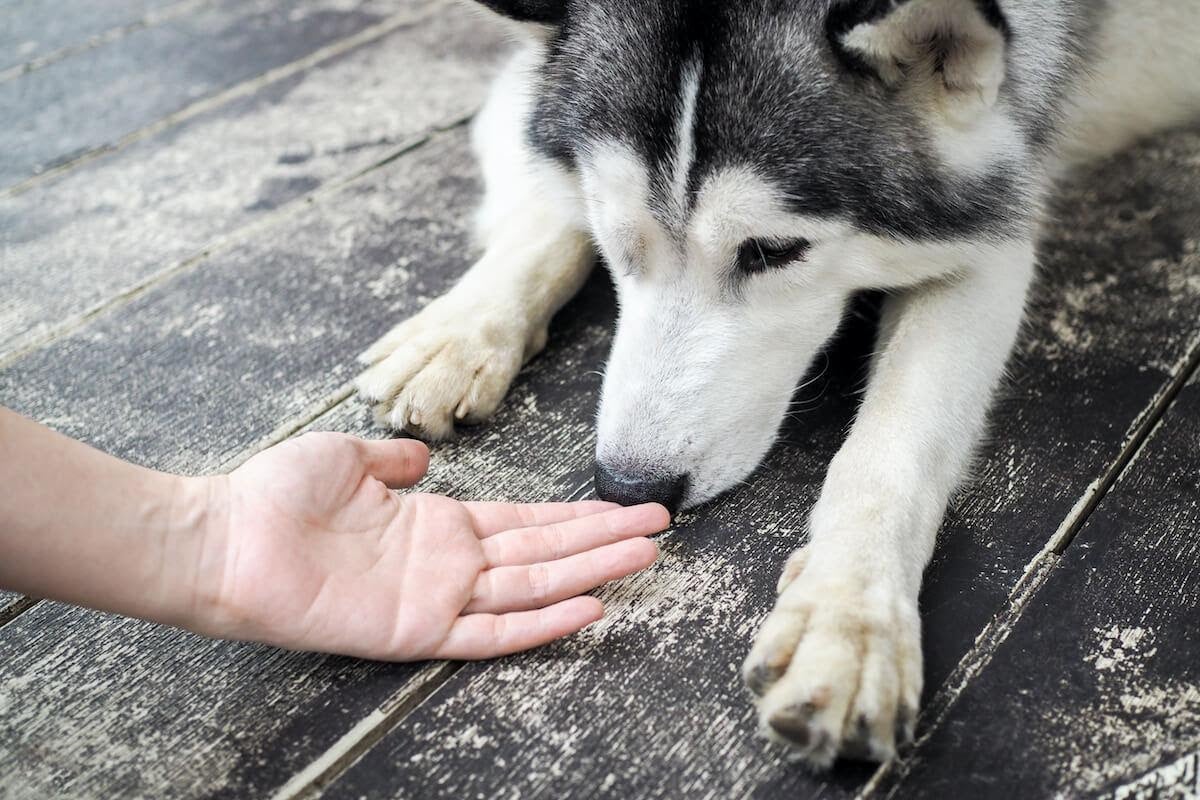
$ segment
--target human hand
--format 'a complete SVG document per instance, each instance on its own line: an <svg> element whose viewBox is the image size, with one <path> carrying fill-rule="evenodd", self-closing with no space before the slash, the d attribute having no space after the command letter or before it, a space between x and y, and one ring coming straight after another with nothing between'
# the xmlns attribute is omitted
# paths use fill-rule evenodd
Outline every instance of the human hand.
<svg viewBox="0 0 1200 800"><path fill-rule="evenodd" d="M368 441L342 434L316 433L285 442L257 455L228 476L211 478L208 529L194 581L194 609L189 627L212 636L260 641L285 647L396 661L430 658L481 659L528 649L574 632L603 616L601 601L580 594L652 564L658 549L646 536L669 525L669 513L658 504L626 508L599 502L543 504L465 503L433 494L398 495L388 489L412 486L428 469L428 448L413 440Z"/></svg>

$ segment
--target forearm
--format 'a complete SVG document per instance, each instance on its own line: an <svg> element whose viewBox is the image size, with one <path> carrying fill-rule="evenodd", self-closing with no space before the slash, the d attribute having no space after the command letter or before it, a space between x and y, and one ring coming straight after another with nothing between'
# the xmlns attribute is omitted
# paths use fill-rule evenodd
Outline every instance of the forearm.
<svg viewBox="0 0 1200 800"><path fill-rule="evenodd" d="M187 624L192 614L192 589L195 572L202 565L209 485L206 479L186 479L136 466L107 455L0 407L0 587L28 594L175 624Z"/></svg>

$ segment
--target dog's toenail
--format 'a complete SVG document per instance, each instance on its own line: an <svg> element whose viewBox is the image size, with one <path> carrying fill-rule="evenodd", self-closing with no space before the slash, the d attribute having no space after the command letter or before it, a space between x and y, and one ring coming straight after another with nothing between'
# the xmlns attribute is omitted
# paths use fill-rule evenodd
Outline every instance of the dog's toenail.
<svg viewBox="0 0 1200 800"><path fill-rule="evenodd" d="M746 685L755 695L762 696L783 674L783 668L773 667L767 663L760 663L750 670L746 678Z"/></svg>
<svg viewBox="0 0 1200 800"><path fill-rule="evenodd" d="M897 745L911 743L914 737L913 712L906 706L902 705L897 712L895 727L895 739Z"/></svg>
<svg viewBox="0 0 1200 800"><path fill-rule="evenodd" d="M873 749L870 742L871 735L869 722L865 714L858 717L853 731L842 744L839 753L844 757L857 760L871 760Z"/></svg>
<svg viewBox="0 0 1200 800"><path fill-rule="evenodd" d="M796 746L803 748L807 747L811 738L811 731L809 724L811 717L811 704L804 703L799 705L787 707L776 712L768 719L768 723L775 732Z"/></svg>

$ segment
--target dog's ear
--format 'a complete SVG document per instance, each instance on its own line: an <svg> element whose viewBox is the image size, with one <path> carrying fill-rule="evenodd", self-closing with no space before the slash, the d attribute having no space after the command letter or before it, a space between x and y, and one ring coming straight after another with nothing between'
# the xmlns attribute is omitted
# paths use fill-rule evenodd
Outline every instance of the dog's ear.
<svg viewBox="0 0 1200 800"><path fill-rule="evenodd" d="M523 22L529 22L547 25L556 25L562 22L566 12L567 0L477 0L482 5L507 17Z"/></svg>
<svg viewBox="0 0 1200 800"><path fill-rule="evenodd" d="M1009 29L997 0L851 0L836 3L827 20L827 31L836 52L851 69L872 76L891 88L911 91L917 98L932 102L953 119L965 122L994 104L1005 76L1005 62Z"/></svg>

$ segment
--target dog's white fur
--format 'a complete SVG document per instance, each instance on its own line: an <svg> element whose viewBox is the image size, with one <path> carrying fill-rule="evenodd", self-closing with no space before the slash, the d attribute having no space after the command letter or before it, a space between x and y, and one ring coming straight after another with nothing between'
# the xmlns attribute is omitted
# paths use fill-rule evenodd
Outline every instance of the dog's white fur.
<svg viewBox="0 0 1200 800"><path fill-rule="evenodd" d="M523 138L533 67L542 56L536 35L501 75L474 127L474 140L488 188L478 222L486 253L453 290L370 348L359 388L389 425L440 437L450 432L456 419L481 420L493 412L522 363L543 347L550 318L578 289L591 267L593 240L610 266L620 299L620 317L599 411L599 457L648 461L692 476L687 505L702 502L750 474L770 446L799 376L838 324L850 293L865 287L890 289L869 386L850 435L832 462L810 521L810 540L786 568L778 599L746 662L747 679L775 679L759 703L765 732L803 725L808 743L798 748L809 762L825 766L852 740L876 760L891 756L899 733L911 733L922 680L917 594L949 496L962 481L1019 326L1034 267L1036 229L961 241L909 242L867 234L846 223L792 215L771 184L748 168L726 168L701 185L694 211L669 231L647 209L648 175L638 156L619 141L591 142L576 181L559 167L531 153ZM1199 17L1182 2L1115 3L1100 35L1104 55L1076 93L1061 159L1074 162L1110 152L1153 130L1189 119L1200 109ZM1003 42L985 25L965 31L986 44L951 56L940 73L929 66L908 89L925 112L947 164L971 171L1024 147L996 90L1004 78ZM910 16L852 30L846 41L886 68L899 52L912 64L921 33L950 23L949 0L912 3ZM806 238L814 243L803 268L753 275L739 303L729 303L723 272L746 237ZM676 127L677 175L688 175L694 104L684 102ZM1039 205L1049 185L1032 186L1028 202Z"/></svg>

